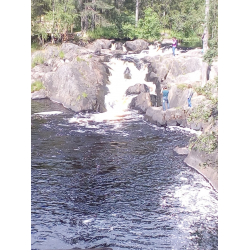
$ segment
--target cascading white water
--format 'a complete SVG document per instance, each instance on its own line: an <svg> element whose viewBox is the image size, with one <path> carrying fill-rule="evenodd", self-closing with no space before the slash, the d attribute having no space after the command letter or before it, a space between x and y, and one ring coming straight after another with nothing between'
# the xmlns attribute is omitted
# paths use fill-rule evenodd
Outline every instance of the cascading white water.
<svg viewBox="0 0 250 250"><path fill-rule="evenodd" d="M138 70L133 63L129 62L125 62L114 58L112 58L108 65L112 69L109 79L111 83L108 87L109 89L109 94L105 98L105 102L108 112L121 112L127 110L128 105L132 98L125 95L125 93L128 88L138 83L142 83L147 85L149 87L151 94L155 94L155 85L151 82L147 82L144 80L148 70L146 66L142 67L142 69ZM129 68L132 76L131 79L124 79L124 72L127 67Z"/></svg>
<svg viewBox="0 0 250 250"><path fill-rule="evenodd" d="M131 112L128 108L128 106L135 95L126 96L126 91L129 87L134 85L138 83L142 84L146 84L150 90L150 94L155 94L155 85L151 82L146 82L145 77L148 72L148 69L146 65L143 65L141 69L137 69L134 63L120 60L120 59L113 58L106 64L111 68L110 73L111 73L109 77L110 84L108 85L109 93L105 97L105 104L107 111L103 113L93 114L86 120L85 118L84 123L88 120L99 122L107 121L118 120L127 115L131 114ZM124 79L124 72L128 66L129 70L130 68L131 79ZM79 122L79 118L73 118L68 122ZM81 121L84 120L80 117Z"/></svg>

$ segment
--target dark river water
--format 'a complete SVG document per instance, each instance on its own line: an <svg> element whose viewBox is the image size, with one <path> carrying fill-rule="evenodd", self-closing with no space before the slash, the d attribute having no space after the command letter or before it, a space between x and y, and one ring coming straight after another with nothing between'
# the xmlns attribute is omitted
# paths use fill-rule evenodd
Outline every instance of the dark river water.
<svg viewBox="0 0 250 250"><path fill-rule="evenodd" d="M88 248L105 246L115 249L163 249L182 250L186 249L195 250L218 249L218 233L217 194L203 176L187 166L183 161L185 156L178 155L172 150L177 146L185 146L192 135L188 132L183 130L170 128L159 128L146 123L141 116L133 113L122 120L114 122L90 123L83 125L69 122L71 118L81 116L84 120L89 114L76 114L49 100L32 101L32 143L32 149L31 193L32 197L31 232L31 249L70 249L75 247ZM58 110L64 113L52 115L37 115L33 113Z"/></svg>

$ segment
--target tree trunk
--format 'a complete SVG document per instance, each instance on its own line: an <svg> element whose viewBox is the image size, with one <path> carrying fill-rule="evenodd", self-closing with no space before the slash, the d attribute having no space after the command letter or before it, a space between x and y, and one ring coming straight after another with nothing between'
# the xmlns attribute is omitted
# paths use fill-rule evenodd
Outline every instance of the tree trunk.
<svg viewBox="0 0 250 250"><path fill-rule="evenodd" d="M95 27L95 15L93 11L92 14L91 27L92 31L94 31Z"/></svg>
<svg viewBox="0 0 250 250"><path fill-rule="evenodd" d="M136 28L138 23L139 7L139 0L136 0L136 13L135 18Z"/></svg>
<svg viewBox="0 0 250 250"><path fill-rule="evenodd" d="M84 29L83 24L84 20L83 19L83 13L81 13L81 30L83 33L83 27Z"/></svg>
<svg viewBox="0 0 250 250"><path fill-rule="evenodd" d="M208 29L208 23L209 5L209 0L206 0L205 13L205 21L203 37L203 54L205 54L208 49L208 36L209 38ZM204 62L202 64L202 88L207 82L208 64L209 63Z"/></svg>
<svg viewBox="0 0 250 250"><path fill-rule="evenodd" d="M88 30L88 14L86 12L85 19L85 32L89 31Z"/></svg>

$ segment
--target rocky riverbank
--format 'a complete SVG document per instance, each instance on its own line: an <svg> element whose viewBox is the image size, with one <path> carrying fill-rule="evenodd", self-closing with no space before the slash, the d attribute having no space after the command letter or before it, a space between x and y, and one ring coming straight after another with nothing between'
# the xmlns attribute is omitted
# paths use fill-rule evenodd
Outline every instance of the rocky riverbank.
<svg viewBox="0 0 250 250"><path fill-rule="evenodd" d="M138 95L132 99L129 108L137 110L145 115L145 120L159 126L179 126L201 131L202 135L194 140L188 145L190 149L185 160L186 164L196 169L204 175L212 184L218 190L218 163L217 140L218 130L217 119L218 115L217 106L217 88L218 64L214 63L210 68L208 74L209 83L201 88L201 77L202 55L201 49L180 49L176 51L177 56L173 57L171 53L171 49L166 49L168 53L164 53L153 56L146 56L141 59L148 68L148 73L145 80L149 82L153 82L155 86L155 93L151 94L147 85L139 83L127 90L125 95ZM108 78L110 73L109 68L105 63L112 57L132 53L138 53L143 50L147 50L149 45L148 43L140 39L123 44L115 43L112 40L100 39L84 47L69 43L64 43L60 46L48 45L44 50L33 53L31 60L32 67L31 72L31 83L41 82L43 88L32 93L31 98L34 99L47 98L60 103L66 107L76 112L84 111L97 112L106 112L105 95L109 92L106 86L109 82ZM167 86L169 90L169 95L170 109L163 111L161 105L162 101L161 90L162 86ZM187 106L187 84L191 84L194 90L194 94L192 98L192 109Z"/></svg>

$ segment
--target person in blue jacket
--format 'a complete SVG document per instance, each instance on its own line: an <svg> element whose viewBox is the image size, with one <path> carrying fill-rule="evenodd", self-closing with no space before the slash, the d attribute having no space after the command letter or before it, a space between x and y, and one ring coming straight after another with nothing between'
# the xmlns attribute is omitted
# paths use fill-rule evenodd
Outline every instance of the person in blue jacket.
<svg viewBox="0 0 250 250"><path fill-rule="evenodd" d="M189 107L193 106L191 104L191 99L193 95L192 85L190 83L188 86L188 93L187 97L188 101L188 107Z"/></svg>
<svg viewBox="0 0 250 250"><path fill-rule="evenodd" d="M164 111L166 110L166 105L165 104L167 101L167 107L169 110L170 106L169 108L169 103L168 98L169 90L167 90L167 87L163 87L161 92L163 96L163 101L162 99L163 106L162 104L163 108L163 112Z"/></svg>

